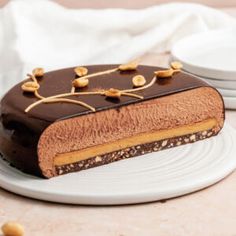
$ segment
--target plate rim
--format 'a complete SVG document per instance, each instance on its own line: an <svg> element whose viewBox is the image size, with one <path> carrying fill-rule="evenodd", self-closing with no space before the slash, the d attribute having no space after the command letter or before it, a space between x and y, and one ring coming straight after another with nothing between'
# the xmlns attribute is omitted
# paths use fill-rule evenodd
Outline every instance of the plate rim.
<svg viewBox="0 0 236 236"><path fill-rule="evenodd" d="M233 26L228 28L224 29L213 30L205 32L196 33L185 37L179 40L175 43L173 45L171 49L171 55L172 59L171 61L175 60L180 61L183 65L184 69L193 74L200 76L207 77L211 79L220 80L231 80L236 81L236 68L235 70L231 70L215 69L204 66L202 66L196 65L192 63L182 59L178 54L178 47L182 47L182 45L186 44L186 42L190 41L195 38L202 38L203 36L207 37L216 35L229 34L233 32L236 37L236 30Z"/></svg>

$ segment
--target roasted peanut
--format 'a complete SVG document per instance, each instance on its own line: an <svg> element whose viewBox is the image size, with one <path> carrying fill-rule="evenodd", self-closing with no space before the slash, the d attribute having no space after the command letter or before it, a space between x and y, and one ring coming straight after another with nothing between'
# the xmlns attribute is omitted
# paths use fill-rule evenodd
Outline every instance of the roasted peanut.
<svg viewBox="0 0 236 236"><path fill-rule="evenodd" d="M88 69L84 67L76 67L74 70L77 76L82 77L80 76L84 76L88 74Z"/></svg>
<svg viewBox="0 0 236 236"><path fill-rule="evenodd" d="M175 70L179 70L182 69L183 66L182 63L181 63L178 61L175 61L171 62L171 68Z"/></svg>
<svg viewBox="0 0 236 236"><path fill-rule="evenodd" d="M119 98L121 95L121 91L117 89L111 88L108 90L104 92L106 93L104 93L106 97L117 98Z"/></svg>
<svg viewBox="0 0 236 236"><path fill-rule="evenodd" d="M119 67L119 70L122 71L136 70L137 66L138 68L138 63L135 61L131 62L125 64L121 64Z"/></svg>
<svg viewBox="0 0 236 236"><path fill-rule="evenodd" d="M44 74L44 69L42 68L35 68L32 72L35 77L42 77Z"/></svg>
<svg viewBox="0 0 236 236"><path fill-rule="evenodd" d="M146 80L144 76L140 75L135 75L137 76L134 76L132 80L133 84L135 87L139 87L143 86L146 82Z"/></svg>
<svg viewBox="0 0 236 236"><path fill-rule="evenodd" d="M173 70L171 67L170 69L157 71L154 72L157 77L161 78L165 78L172 77L174 73L176 73L180 71L181 70Z"/></svg>
<svg viewBox="0 0 236 236"><path fill-rule="evenodd" d="M2 229L2 231L4 235L5 236L23 236L24 234L24 227L20 224L16 222L8 222L4 224L1 229Z"/></svg>
<svg viewBox="0 0 236 236"><path fill-rule="evenodd" d="M37 91L40 87L40 85L36 82L25 82L21 87L23 91L28 92L33 92Z"/></svg>
<svg viewBox="0 0 236 236"><path fill-rule="evenodd" d="M72 84L73 84L74 87L81 88L88 86L89 82L90 81L86 78L80 77L82 78L75 79Z"/></svg>

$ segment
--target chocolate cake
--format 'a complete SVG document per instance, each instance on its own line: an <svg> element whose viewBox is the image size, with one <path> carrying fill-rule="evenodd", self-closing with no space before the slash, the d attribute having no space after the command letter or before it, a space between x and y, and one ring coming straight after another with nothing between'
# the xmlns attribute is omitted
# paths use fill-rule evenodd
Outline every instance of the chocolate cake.
<svg viewBox="0 0 236 236"><path fill-rule="evenodd" d="M14 166L24 172L49 178L71 172L78 171L155 151L190 143L217 135L223 126L224 120L224 106L222 98L218 91L199 79L181 71L181 64L176 62L172 64L172 68L166 69L151 66L139 65L134 62L122 65L97 65L63 69L45 73L42 68L34 69L27 79L13 87L1 100L0 111L0 151L3 157Z"/></svg>

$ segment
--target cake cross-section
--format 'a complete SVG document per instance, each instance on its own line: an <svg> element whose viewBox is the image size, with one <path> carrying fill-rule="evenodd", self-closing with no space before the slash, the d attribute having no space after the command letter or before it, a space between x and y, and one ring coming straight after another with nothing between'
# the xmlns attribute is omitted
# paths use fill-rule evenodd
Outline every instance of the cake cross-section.
<svg viewBox="0 0 236 236"><path fill-rule="evenodd" d="M175 62L175 67L167 69L152 66L138 65L134 62L122 65L104 65L82 66L58 70L45 73L42 68L36 68L28 75L27 79L13 87L1 100L0 111L0 151L3 157L15 167L27 173L48 178L72 172L79 171L121 160L201 140L217 135L223 126L224 122L224 104L221 96L217 90L201 80L180 70Z"/></svg>

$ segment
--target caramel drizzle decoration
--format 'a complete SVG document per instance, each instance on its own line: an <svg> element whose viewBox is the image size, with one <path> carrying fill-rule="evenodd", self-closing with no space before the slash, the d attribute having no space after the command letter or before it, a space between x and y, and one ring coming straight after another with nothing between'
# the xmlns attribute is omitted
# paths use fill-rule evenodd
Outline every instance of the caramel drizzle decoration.
<svg viewBox="0 0 236 236"><path fill-rule="evenodd" d="M87 79L101 75L108 74L118 71L136 70L138 66L137 61L133 61L126 64L123 64L116 68L90 74L88 74L87 68L83 67L76 67L74 70L78 77L72 83L72 87L70 93L59 94L47 97L43 97L38 91L40 87L37 79L44 76L44 70L41 68L37 68L32 71L32 74L26 74L33 82L25 82L21 87L24 92L34 93L35 97L39 99L39 100L33 103L26 108L25 111L27 113L32 109L37 106L43 103L47 104L61 102L76 104L84 107L94 112L97 110L94 107L82 101L66 98L72 96L95 95L100 95L105 96L111 98L118 98L124 96L134 97L140 99L144 97L132 92L140 91L144 90L152 86L156 81L158 77L158 71L154 72L154 76L152 80L148 84L144 85L146 82L145 78L141 75L133 77L133 84L135 88L122 90L111 88L107 90L92 91L84 92L76 92L75 89L84 87L88 86L89 80ZM171 76L182 68L181 63L175 61L175 68L171 68L165 71L164 72L164 76L159 76L162 78ZM142 80L142 86L137 85L137 77L140 83L140 77ZM177 66L181 66L181 68L177 68ZM171 69L171 73L169 73Z"/></svg>

